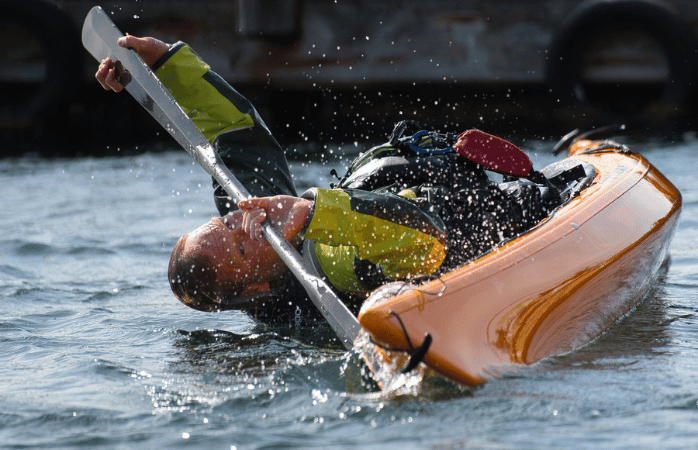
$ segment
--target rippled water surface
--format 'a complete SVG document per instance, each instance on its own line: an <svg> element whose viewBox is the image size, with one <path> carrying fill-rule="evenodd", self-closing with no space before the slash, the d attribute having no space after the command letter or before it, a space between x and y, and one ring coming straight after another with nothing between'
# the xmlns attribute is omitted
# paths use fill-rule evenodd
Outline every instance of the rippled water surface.
<svg viewBox="0 0 698 450"><path fill-rule="evenodd" d="M0 184L4 190L0 202L0 448L195 449L407 449L636 448L684 449L698 446L698 192L696 184L698 141L689 139L681 143L640 142L635 144L683 193L684 207L668 265L644 303L597 341L574 353L551 359L470 392L449 385L423 386L408 394L350 393L344 372L348 358L329 330L290 330L266 328L235 312L216 314L198 312L181 305L170 292L165 273L169 255L178 237L214 215L209 177L181 150L101 159L0 159ZM293 163L299 186L327 185L330 168L341 168L347 158L326 165ZM556 159L544 153L544 142L528 145L537 168Z"/></svg>

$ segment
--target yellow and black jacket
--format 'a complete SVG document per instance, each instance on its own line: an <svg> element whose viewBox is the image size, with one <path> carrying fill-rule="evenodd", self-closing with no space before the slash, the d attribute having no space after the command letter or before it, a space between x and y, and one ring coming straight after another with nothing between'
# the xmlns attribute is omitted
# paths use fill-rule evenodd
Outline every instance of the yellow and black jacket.
<svg viewBox="0 0 698 450"><path fill-rule="evenodd" d="M219 76L186 44L178 42L152 67L162 83L168 88L187 114L212 144L228 167L255 197L279 195L297 195L283 150L273 136L251 103ZM216 205L221 215L237 208L214 179L213 182Z"/></svg>
<svg viewBox="0 0 698 450"><path fill-rule="evenodd" d="M372 192L354 189L312 189L303 195L314 201L314 208L304 232L305 246L304 255L323 276L346 298L359 299L384 280L430 275L440 267L448 251L448 237L444 223L438 215L414 202L415 191L406 191L397 195L387 192ZM250 102L219 77L184 43L174 45L154 68L160 79L207 138L214 146L230 169L254 196L291 195L297 196L283 151ZM217 206L222 215L235 208L214 181Z"/></svg>
<svg viewBox="0 0 698 450"><path fill-rule="evenodd" d="M405 197L385 192L378 193L351 189L311 189L302 196L314 201L314 207L306 229L303 234L305 240L313 243L309 255L318 272L326 276L331 284L344 293L362 296L384 281L432 274L442 265L448 249L447 235L443 221L437 216L422 211L416 204Z"/></svg>

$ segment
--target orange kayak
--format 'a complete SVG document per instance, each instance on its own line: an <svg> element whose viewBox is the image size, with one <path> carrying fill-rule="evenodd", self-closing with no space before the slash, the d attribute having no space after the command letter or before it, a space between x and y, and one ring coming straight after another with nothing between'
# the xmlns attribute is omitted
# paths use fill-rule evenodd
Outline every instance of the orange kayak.
<svg viewBox="0 0 698 450"><path fill-rule="evenodd" d="M421 362L441 375L464 384L473 386L544 358L572 351L592 341L625 315L646 296L666 256L681 211L681 196L678 190L642 156L614 143L585 141L574 143L567 158L552 165L582 166L587 172L586 182L571 198L537 226L466 265L418 287L392 284L379 289L366 301L359 315L359 321L374 343L380 348L413 352L429 334L432 340Z"/></svg>

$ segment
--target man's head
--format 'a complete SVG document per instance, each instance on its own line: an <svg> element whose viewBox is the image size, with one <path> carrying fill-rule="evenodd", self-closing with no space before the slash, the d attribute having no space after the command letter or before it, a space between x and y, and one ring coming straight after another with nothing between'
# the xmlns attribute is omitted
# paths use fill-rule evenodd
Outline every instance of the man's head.
<svg viewBox="0 0 698 450"><path fill-rule="evenodd" d="M242 230L243 213L237 210L221 218L215 218L179 239L171 256L168 273L171 288L176 297L185 304L195 309L206 311L216 311L227 309L224 300L265 291L269 289L269 282L277 278L288 269L265 239L253 239Z"/></svg>

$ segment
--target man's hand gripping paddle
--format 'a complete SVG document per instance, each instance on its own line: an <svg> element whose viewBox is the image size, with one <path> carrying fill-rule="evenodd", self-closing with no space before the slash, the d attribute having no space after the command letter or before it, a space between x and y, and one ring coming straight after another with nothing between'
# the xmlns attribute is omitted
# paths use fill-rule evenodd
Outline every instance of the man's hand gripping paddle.
<svg viewBox="0 0 698 450"><path fill-rule="evenodd" d="M232 198L237 202L251 197L246 189L225 166L218 154L168 91L135 51L118 46L117 39L122 35L105 12L99 7L94 7L88 14L85 20L82 32L83 45L99 62L108 57L121 63L120 78L126 89L176 140L187 152L191 154L204 170L214 177ZM267 220L263 225L264 236L292 272L299 280L316 306L321 312L347 349L351 349L361 329L357 319L339 299L325 282L311 272L307 264L298 253Z"/></svg>

